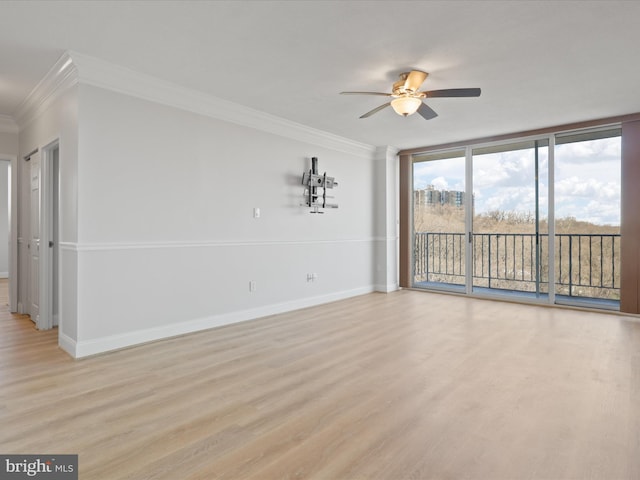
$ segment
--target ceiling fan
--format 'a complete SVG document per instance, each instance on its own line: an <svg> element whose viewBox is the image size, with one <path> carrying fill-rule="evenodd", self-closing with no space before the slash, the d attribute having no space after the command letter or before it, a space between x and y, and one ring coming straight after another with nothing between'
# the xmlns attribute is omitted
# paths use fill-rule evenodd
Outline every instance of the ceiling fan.
<svg viewBox="0 0 640 480"><path fill-rule="evenodd" d="M426 98L461 97L479 97L481 93L481 88L464 88L423 91L418 90L429 74L418 70L400 73L400 79L393 84L392 93L372 92L341 92L341 94L352 95L374 95L392 97L394 99L360 116L360 118L366 118L380 111L389 106L393 108L396 113L405 117L416 112L421 115L424 119L428 120L436 117L437 113L422 101Z"/></svg>

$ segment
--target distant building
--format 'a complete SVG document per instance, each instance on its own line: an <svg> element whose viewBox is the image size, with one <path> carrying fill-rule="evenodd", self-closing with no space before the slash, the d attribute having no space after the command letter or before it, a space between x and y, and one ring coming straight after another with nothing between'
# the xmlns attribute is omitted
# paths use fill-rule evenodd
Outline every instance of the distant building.
<svg viewBox="0 0 640 480"><path fill-rule="evenodd" d="M434 185L428 185L426 188L414 191L414 199L415 205L431 206L442 205L451 205L460 208L464 207L465 197L465 192L461 191L445 190L437 190Z"/></svg>

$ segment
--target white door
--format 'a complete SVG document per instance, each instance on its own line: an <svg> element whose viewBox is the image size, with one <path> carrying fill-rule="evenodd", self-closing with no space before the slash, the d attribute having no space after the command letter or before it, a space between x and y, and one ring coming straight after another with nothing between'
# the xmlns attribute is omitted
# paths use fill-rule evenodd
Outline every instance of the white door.
<svg viewBox="0 0 640 480"><path fill-rule="evenodd" d="M30 182L30 235L28 247L30 253L29 298L28 303L29 311L32 321L37 323L39 315L40 283L39 251L40 249L40 224L41 204L40 187L41 170L40 153L38 152L32 155L29 162Z"/></svg>

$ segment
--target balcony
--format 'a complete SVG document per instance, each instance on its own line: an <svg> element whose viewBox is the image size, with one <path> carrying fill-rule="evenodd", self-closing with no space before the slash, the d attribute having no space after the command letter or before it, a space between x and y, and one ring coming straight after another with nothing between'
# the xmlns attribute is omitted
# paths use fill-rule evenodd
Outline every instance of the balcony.
<svg viewBox="0 0 640 480"><path fill-rule="evenodd" d="M584 234L556 234L555 247L555 297L564 303L583 304L616 310L619 306L620 286L620 234ZM531 233L480 233L472 235L472 284L475 291L498 290L502 293L532 295L538 294L547 295L549 290L548 235ZM418 287L465 285L465 244L466 234L449 232L416 232L414 240L414 284ZM538 238L540 249L535 247Z"/></svg>

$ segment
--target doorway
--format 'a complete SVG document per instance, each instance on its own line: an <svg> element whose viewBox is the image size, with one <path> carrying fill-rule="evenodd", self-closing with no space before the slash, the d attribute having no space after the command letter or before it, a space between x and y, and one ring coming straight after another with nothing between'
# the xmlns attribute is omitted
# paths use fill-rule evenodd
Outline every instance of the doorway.
<svg viewBox="0 0 640 480"><path fill-rule="evenodd" d="M473 170L472 227L473 273L472 280L473 292L480 293L516 294L537 298L548 293L548 258L545 240L548 244L548 181L548 141L543 139L496 145L473 149L472 166Z"/></svg>
<svg viewBox="0 0 640 480"><path fill-rule="evenodd" d="M18 256L18 280L14 283L18 289L18 312L28 314L39 330L50 329L58 325L58 294L59 264L58 260L59 222L59 145L57 139L40 150L36 150L23 159L19 171L19 183L20 187L19 198L20 206L19 210L17 252Z"/></svg>
<svg viewBox="0 0 640 480"><path fill-rule="evenodd" d="M10 183L11 167L9 159L0 158L0 279L8 279L10 270L10 202ZM3 280L3 285L7 284L7 280ZM6 300L8 304L8 288Z"/></svg>

